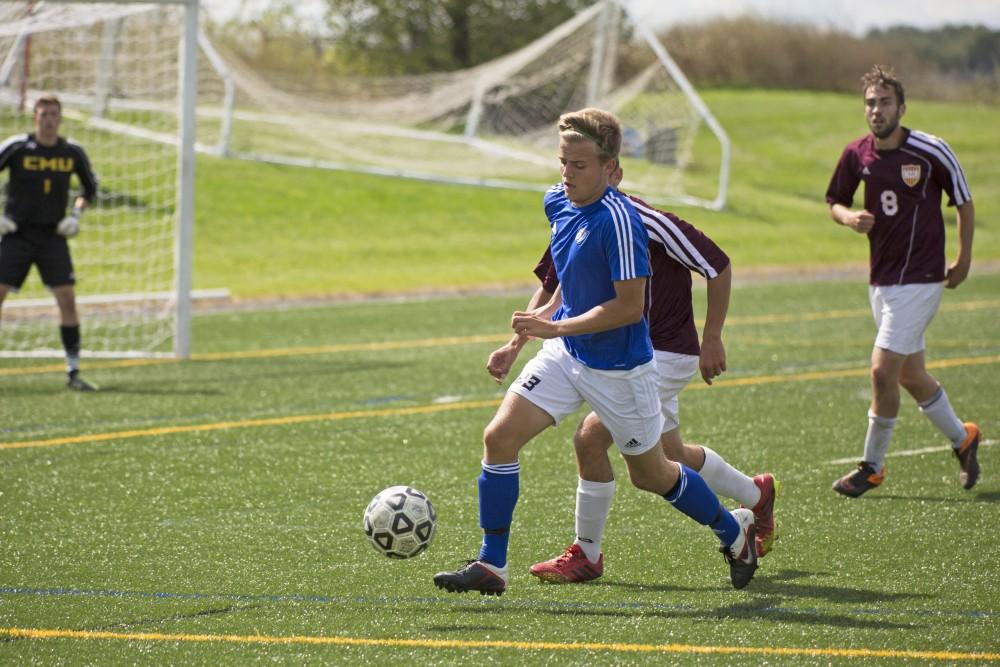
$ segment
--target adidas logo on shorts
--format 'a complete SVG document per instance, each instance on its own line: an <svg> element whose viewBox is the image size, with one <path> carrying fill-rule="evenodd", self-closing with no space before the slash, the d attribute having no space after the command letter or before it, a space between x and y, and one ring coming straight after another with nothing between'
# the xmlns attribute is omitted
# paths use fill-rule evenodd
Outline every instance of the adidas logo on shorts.
<svg viewBox="0 0 1000 667"><path fill-rule="evenodd" d="M640 446L641 444L637 439L633 438L631 439L625 443L624 447L627 448L634 448Z"/></svg>

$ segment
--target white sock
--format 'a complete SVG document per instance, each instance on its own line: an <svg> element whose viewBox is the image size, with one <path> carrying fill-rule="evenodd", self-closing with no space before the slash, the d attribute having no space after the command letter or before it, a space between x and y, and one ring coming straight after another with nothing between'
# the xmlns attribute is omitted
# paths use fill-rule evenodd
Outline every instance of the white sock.
<svg viewBox="0 0 1000 667"><path fill-rule="evenodd" d="M954 448L959 448L966 437L966 430L962 421L958 418L951 405L945 390L939 386L938 392L928 400L919 404L920 411L948 438L952 441Z"/></svg>
<svg viewBox="0 0 1000 667"><path fill-rule="evenodd" d="M615 489L615 481L607 482L593 482L579 478L576 500L576 538L574 542L580 547L591 562L597 562L601 554L601 543L605 526L609 513Z"/></svg>
<svg viewBox="0 0 1000 667"><path fill-rule="evenodd" d="M717 494L731 498L749 508L756 506L760 499L760 490L750 477L736 469L710 448L702 445L705 455L705 461L699 473L712 490Z"/></svg>
<svg viewBox="0 0 1000 667"><path fill-rule="evenodd" d="M875 468L875 472L880 472L884 464L884 461L894 429L896 418L888 418L876 416L870 409L868 413L869 424L865 439L863 460L869 463Z"/></svg>

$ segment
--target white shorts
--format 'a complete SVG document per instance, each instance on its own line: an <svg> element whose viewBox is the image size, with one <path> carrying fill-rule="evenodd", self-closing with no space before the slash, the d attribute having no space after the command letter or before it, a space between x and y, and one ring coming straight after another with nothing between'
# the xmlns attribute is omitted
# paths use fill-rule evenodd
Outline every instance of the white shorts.
<svg viewBox="0 0 1000 667"><path fill-rule="evenodd" d="M654 351L659 381L659 390L662 414L664 421L662 432L666 433L679 427L679 404L678 395L698 372L699 368L699 356L662 351Z"/></svg>
<svg viewBox="0 0 1000 667"><path fill-rule="evenodd" d="M869 294L872 311L878 331L874 346L904 355L911 355L926 348L924 334L939 307L944 288L943 283L911 284L883 286L869 286Z"/></svg>
<svg viewBox="0 0 1000 667"><path fill-rule="evenodd" d="M557 424L580 407L583 402L587 402L611 433L616 445L624 455L637 455L646 452L658 443L662 431L663 417L661 413L655 360L626 371L612 371L592 369L581 363L567 352L561 339L545 340L537 355L527 363L521 373L508 390L528 400L549 414Z"/></svg>

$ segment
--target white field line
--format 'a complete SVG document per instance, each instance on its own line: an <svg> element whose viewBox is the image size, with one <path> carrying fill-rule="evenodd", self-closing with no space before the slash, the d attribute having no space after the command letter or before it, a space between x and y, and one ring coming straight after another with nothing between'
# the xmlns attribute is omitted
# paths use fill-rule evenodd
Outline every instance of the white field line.
<svg viewBox="0 0 1000 667"><path fill-rule="evenodd" d="M946 452L953 448L950 446L936 446L888 453L885 457L890 458L916 456L928 453ZM857 455L852 457L833 460L827 462L828 465L837 465L857 463L859 459ZM986 439L980 442L980 447L992 446L997 444L997 440Z"/></svg>

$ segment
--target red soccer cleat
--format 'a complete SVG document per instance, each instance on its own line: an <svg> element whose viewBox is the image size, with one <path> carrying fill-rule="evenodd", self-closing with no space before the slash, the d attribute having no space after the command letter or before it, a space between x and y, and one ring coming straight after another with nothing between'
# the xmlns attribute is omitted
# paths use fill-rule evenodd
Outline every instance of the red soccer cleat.
<svg viewBox="0 0 1000 667"><path fill-rule="evenodd" d="M577 583L592 580L603 575L603 553L596 563L589 560L579 545L573 544L557 557L534 565L529 569L530 573L546 582L555 583Z"/></svg>
<svg viewBox="0 0 1000 667"><path fill-rule="evenodd" d="M753 481L760 491L760 498L757 504L751 509L755 517L756 538L755 545L758 557L763 557L770 551L777 536L774 519L774 502L780 485L771 473L765 473L753 477Z"/></svg>

